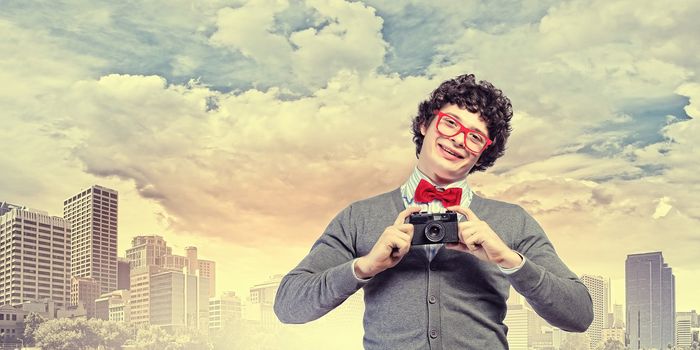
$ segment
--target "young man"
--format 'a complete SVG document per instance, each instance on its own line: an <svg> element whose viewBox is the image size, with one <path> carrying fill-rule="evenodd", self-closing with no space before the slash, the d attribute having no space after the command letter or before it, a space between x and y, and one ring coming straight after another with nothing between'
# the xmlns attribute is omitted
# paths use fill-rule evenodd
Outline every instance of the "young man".
<svg viewBox="0 0 700 350"><path fill-rule="evenodd" d="M389 192L350 204L335 217L301 263L284 277L277 292L274 309L279 319L286 323L304 323L317 319L339 305L360 288L365 291L364 344L365 349L507 349L507 328L503 323L510 284L526 298L537 313L553 325L567 331L584 332L593 320L591 297L586 288L558 257L553 246L537 222L520 206L477 196L467 184L467 175L474 171L484 171L503 155L511 127L512 108L508 98L486 81L476 82L473 75L463 75L443 83L419 107L419 113L412 123L418 161L417 166L404 184ZM433 213L442 213L449 210L459 213L459 243L410 246L414 233L414 225L405 223L410 214L421 210Z"/></svg>

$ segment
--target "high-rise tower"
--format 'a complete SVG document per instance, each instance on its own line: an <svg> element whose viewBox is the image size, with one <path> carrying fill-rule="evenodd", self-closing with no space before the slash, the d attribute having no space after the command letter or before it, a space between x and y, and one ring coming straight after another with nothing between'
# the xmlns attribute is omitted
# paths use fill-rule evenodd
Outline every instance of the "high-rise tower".
<svg viewBox="0 0 700 350"><path fill-rule="evenodd" d="M114 190L95 185L79 193L64 201L64 218L72 224L71 244L72 248L71 256L72 276L92 278L98 283L101 293L106 293L117 289L117 237L118 193Z"/></svg>

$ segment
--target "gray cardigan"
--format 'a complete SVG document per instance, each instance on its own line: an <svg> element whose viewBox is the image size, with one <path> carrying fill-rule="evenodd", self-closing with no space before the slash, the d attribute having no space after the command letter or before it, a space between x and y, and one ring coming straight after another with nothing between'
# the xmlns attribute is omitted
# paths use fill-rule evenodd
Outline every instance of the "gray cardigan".
<svg viewBox="0 0 700 350"><path fill-rule="evenodd" d="M522 268L510 275L503 274L495 264L481 261L471 254L441 248L433 260L429 261L423 249L411 249L396 266L375 276L366 283L354 278L351 265L353 258L367 255L386 227L390 226L404 207L399 188L392 191L353 203L344 209L334 218L303 260L282 279L275 298L274 311L283 323L305 323L319 318L342 303L360 288L364 288L364 349L508 349L506 337L508 328L503 323L507 310L506 303L511 285L526 298L535 311L552 325L567 331L584 332L593 320L591 296L578 277L560 259L539 224L520 206L474 195L469 208L481 219L486 221L504 242L527 258Z"/></svg>

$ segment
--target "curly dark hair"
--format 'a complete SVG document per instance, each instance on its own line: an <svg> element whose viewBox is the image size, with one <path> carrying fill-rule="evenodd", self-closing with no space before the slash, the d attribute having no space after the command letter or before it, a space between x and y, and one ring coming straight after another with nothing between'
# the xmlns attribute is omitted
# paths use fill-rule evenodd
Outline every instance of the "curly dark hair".
<svg viewBox="0 0 700 350"><path fill-rule="evenodd" d="M487 81L482 80L477 83L473 74L465 74L444 82L435 90L431 94L429 99L421 102L418 108L418 114L412 121L413 140L416 145L416 157L419 158L419 154L423 144L424 137L419 130L421 125L428 127L435 116L434 111L442 108L448 104L455 104L481 116L487 126L488 133L493 142L481 155L479 159L469 173L477 171L483 171L492 166L498 158L504 155L506 142L512 130L510 123L513 114L511 102L502 92Z"/></svg>

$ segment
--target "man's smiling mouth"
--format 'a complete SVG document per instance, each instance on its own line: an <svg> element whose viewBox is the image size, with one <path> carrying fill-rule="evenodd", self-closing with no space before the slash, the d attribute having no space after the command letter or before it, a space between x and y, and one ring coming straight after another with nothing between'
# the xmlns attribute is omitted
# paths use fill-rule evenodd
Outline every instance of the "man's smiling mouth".
<svg viewBox="0 0 700 350"><path fill-rule="evenodd" d="M454 151L440 144L437 145L445 152L451 155L460 159L462 159L466 158L455 151Z"/></svg>

